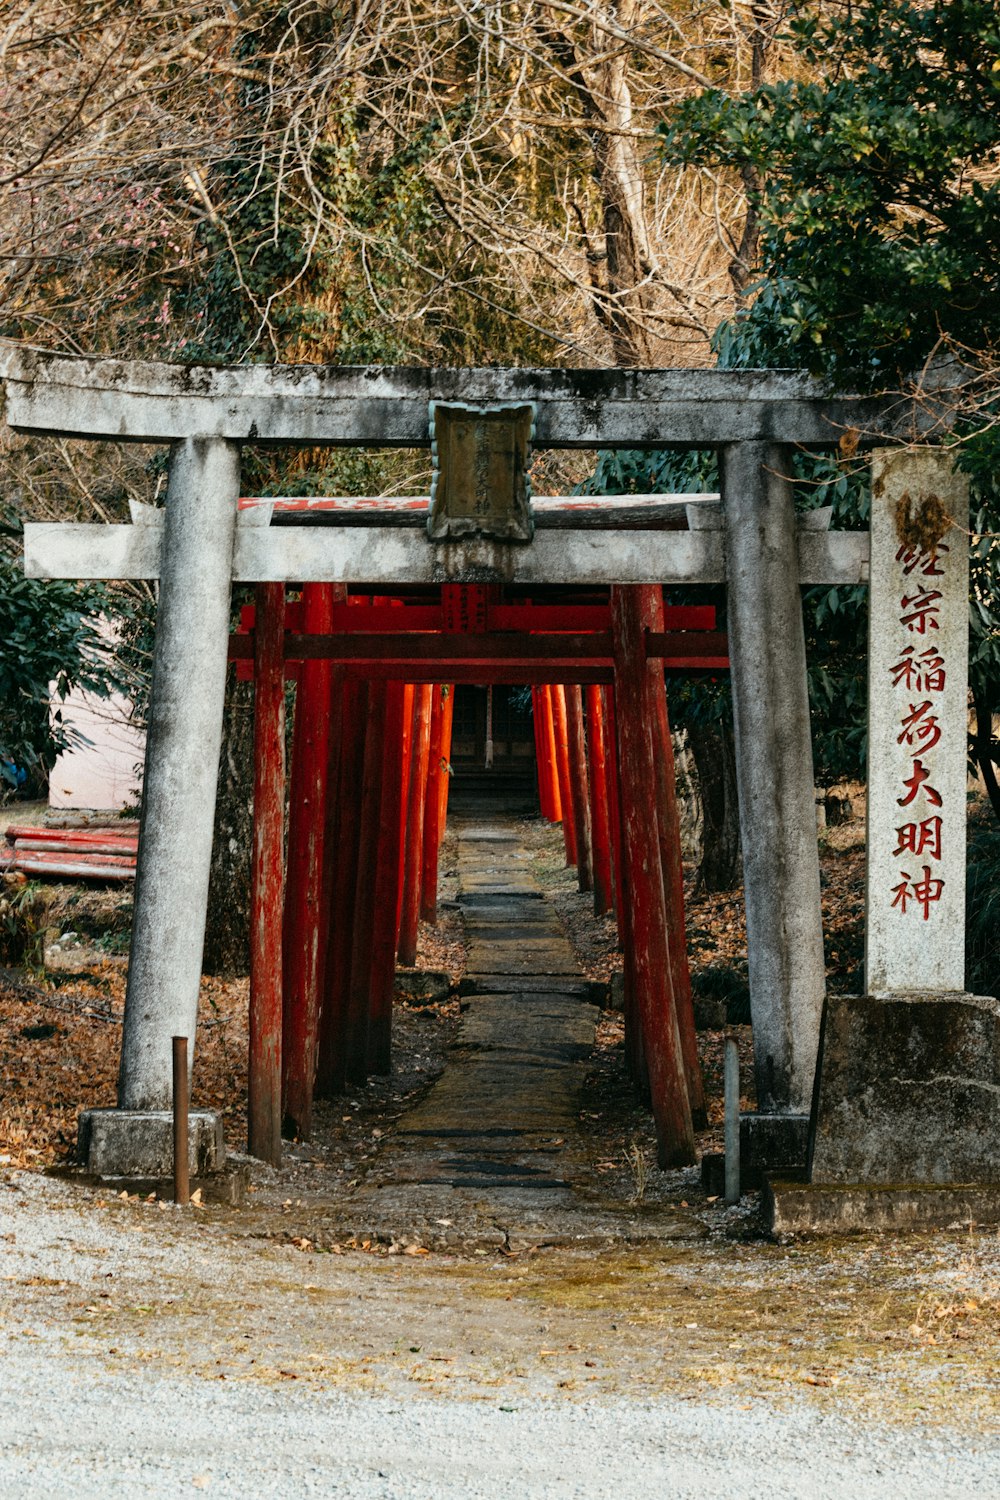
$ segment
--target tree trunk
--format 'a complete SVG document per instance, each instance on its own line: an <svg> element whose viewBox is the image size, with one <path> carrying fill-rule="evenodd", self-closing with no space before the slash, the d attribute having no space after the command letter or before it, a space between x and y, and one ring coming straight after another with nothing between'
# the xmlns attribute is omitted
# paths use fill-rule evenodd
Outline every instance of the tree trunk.
<svg viewBox="0 0 1000 1500"><path fill-rule="evenodd" d="M218 782L203 972L228 978L248 975L250 964L250 937L249 930L253 789L253 682L236 680L234 667L229 668L224 715L222 750Z"/></svg>
<svg viewBox="0 0 1000 1500"><path fill-rule="evenodd" d="M687 734L696 770L702 809L702 855L695 883L695 892L714 892L730 890L739 885L741 878L740 842L735 753L732 725L728 722L687 724Z"/></svg>

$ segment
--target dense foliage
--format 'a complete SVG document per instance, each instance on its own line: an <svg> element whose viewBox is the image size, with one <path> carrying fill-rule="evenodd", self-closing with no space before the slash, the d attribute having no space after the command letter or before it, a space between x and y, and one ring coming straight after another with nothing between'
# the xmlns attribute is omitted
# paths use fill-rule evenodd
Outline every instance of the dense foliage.
<svg viewBox="0 0 1000 1500"><path fill-rule="evenodd" d="M739 340L743 363L790 363L833 374L883 378L913 373L943 341L978 355L994 347L1000 322L1000 15L994 0L868 0L860 4L796 8L788 33L808 76L781 80L738 95L710 89L680 104L662 128L665 149L677 161L739 169L759 221L759 287Z"/></svg>
<svg viewBox="0 0 1000 1500"><path fill-rule="evenodd" d="M797 366L832 377L840 386L901 387L919 394L943 367L962 374L962 388L949 397L959 462L973 477L971 678L978 720L971 748L1000 816L999 745L992 735L992 717L1000 708L1000 626L993 610L1000 511L995 364L1000 328L1000 18L996 3L867 0L861 4L797 8L787 38L799 54L801 74L737 95L711 88L680 104L661 128L664 149L671 160L738 171L758 224L757 278L748 305L719 327L713 343L721 363L731 366ZM857 668L864 651L864 591L833 589L808 593L805 608L811 648L810 685L818 766L858 771L864 744L858 726L864 691ZM822 460L800 460L801 478L829 489L839 525L864 523L868 511L864 472L822 478Z"/></svg>

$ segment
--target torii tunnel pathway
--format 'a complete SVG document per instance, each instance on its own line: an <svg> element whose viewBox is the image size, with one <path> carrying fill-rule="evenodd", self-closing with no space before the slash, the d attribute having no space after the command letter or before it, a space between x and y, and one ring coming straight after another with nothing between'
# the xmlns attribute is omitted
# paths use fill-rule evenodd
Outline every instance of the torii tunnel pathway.
<svg viewBox="0 0 1000 1500"><path fill-rule="evenodd" d="M469 948L460 1031L444 1072L421 1102L402 1118L355 1204L374 1231L389 1223L424 1231L424 1242L453 1238L439 1228L455 1228L460 1238L505 1235L509 1241L604 1240L622 1237L687 1238L700 1230L682 1215L658 1214L656 1223L638 1223L633 1212L614 1213L573 1190L586 1154L579 1121L584 1077L592 1054L597 1016L593 984L584 979L569 942L544 891L533 876L514 821L491 817L490 822L452 817L451 825L458 838L458 903L464 917Z"/></svg>

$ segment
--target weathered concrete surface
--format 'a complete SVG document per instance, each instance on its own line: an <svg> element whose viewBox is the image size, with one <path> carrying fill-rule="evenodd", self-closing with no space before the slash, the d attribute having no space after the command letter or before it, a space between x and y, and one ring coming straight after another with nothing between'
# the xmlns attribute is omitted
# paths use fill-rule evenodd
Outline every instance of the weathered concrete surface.
<svg viewBox="0 0 1000 1500"><path fill-rule="evenodd" d="M151 695L131 950L125 1008L118 1103L123 1110L148 1112L169 1108L172 1096L172 1036L186 1036L193 1055L205 925L228 650L231 566L240 478L239 450L227 442L192 439L175 445L171 459ZM109 1160L102 1170L116 1170Z"/></svg>
<svg viewBox="0 0 1000 1500"><path fill-rule="evenodd" d="M233 581L438 583L474 567L485 566L491 576L527 584L675 583L698 584L725 582L726 566L721 534L710 532L618 530L612 550L604 533L588 529L538 532L531 544L456 543L434 546L420 533L390 525L360 529L346 526L261 528L239 525L233 561ZM160 576L161 536L154 526L29 522L25 527L25 572L31 577L87 579L155 579ZM803 533L798 540L802 584L863 584L868 578L868 537L862 533Z"/></svg>
<svg viewBox="0 0 1000 1500"><path fill-rule="evenodd" d="M871 1233L936 1229L986 1228L1000 1224L1000 1184L937 1185L906 1183L893 1185L813 1184L774 1180L765 1186L763 1209L770 1230L776 1237L821 1237L845 1233Z"/></svg>
<svg viewBox="0 0 1000 1500"><path fill-rule="evenodd" d="M957 993L953 996L829 997L826 1006L814 1114L810 1180L815 1184L1000 1183L1000 1000Z"/></svg>
<svg viewBox="0 0 1000 1500"><path fill-rule="evenodd" d="M968 635L969 629L968 554L969 479L953 469L950 453L920 448L914 451L876 450L872 465L867 820L866 990L869 994L961 991L965 984L965 907ZM901 542L899 511L915 516L928 503L941 519L930 535L940 534L940 545Z"/></svg>
<svg viewBox="0 0 1000 1500"><path fill-rule="evenodd" d="M78 1153L80 1162L89 1172L102 1177L165 1178L173 1173L173 1123L171 1111L118 1109L91 1109L82 1113L79 1120ZM221 1117L214 1111L194 1110L189 1115L189 1173L193 1178L221 1171L225 1156Z"/></svg>
<svg viewBox="0 0 1000 1500"><path fill-rule="evenodd" d="M757 1097L762 1111L801 1113L808 1109L812 1091L825 981L811 738L796 526L789 472L791 457L775 444L749 443L723 449L722 464L728 592L728 615Z"/></svg>
<svg viewBox="0 0 1000 1500"><path fill-rule="evenodd" d="M11 347L0 362L8 422L14 430L138 441L177 439L196 432L242 442L327 443L340 446L430 446L428 405L431 400L477 404L538 402L535 443L555 447L715 446L765 436L785 442L833 446L844 428L856 429L861 442L870 442L881 424L894 432L915 415L905 404L834 394L799 372L701 369L485 369L253 365L225 367L70 357Z"/></svg>

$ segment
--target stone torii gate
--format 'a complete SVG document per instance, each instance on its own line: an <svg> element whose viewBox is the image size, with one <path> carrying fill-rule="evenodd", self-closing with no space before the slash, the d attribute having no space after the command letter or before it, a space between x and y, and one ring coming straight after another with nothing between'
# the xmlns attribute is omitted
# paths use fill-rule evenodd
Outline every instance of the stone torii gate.
<svg viewBox="0 0 1000 1500"><path fill-rule="evenodd" d="M833 448L846 431L866 444L897 437L901 419L882 403L830 394L803 376L769 372L347 369L318 367L197 367L67 358L14 349L3 363L7 420L16 432L172 445L164 509L136 508L131 526L27 524L24 563L30 576L160 580L141 834L117 1111L95 1113L90 1150L105 1172L151 1172L169 1158L170 1036L195 1036L233 582L369 583L379 591L397 584L498 581L521 584L726 584L758 1097L762 1116L801 1141L812 1094L824 992L824 966L801 585L865 583L868 576L868 536L803 529L796 524L789 476L791 448ZM241 445L430 446L429 403L457 403L480 411L531 406L535 446L558 448L714 448L721 456L721 511L716 524L685 531L640 529L609 505L606 525L546 527L540 510L530 541L477 534L439 538L399 525L274 527L266 508L239 512ZM203 1118L205 1161L218 1141L218 1121Z"/></svg>

